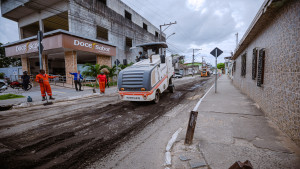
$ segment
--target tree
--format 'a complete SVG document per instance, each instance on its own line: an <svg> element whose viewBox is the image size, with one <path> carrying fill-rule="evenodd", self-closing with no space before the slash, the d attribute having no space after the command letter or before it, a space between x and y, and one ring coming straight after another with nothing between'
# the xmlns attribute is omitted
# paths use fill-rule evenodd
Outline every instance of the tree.
<svg viewBox="0 0 300 169"><path fill-rule="evenodd" d="M9 67L10 65L15 66L21 66L21 60L19 58L15 58L7 57L5 55L5 48L3 47L0 47L0 63L0 68ZM0 46L3 44L1 43L0 43Z"/></svg>
<svg viewBox="0 0 300 169"><path fill-rule="evenodd" d="M223 63L218 63L217 66L218 69L224 69L225 68L225 64Z"/></svg>
<svg viewBox="0 0 300 169"><path fill-rule="evenodd" d="M97 75L100 74L100 66L99 64L93 65L88 63L83 66L84 68L87 67L85 71L82 72L82 75L91 77L95 78L95 84L94 88L96 88L97 82Z"/></svg>

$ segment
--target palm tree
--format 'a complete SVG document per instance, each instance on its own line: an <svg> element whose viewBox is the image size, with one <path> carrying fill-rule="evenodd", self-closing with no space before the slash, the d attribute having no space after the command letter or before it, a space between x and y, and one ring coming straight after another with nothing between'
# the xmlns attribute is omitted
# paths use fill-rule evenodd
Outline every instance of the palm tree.
<svg viewBox="0 0 300 169"><path fill-rule="evenodd" d="M87 76L95 78L95 82L94 89L96 88L97 82L97 75L100 74L100 66L99 64L93 65L88 63L83 66L84 68L87 67L85 71L82 72L83 75L87 77Z"/></svg>

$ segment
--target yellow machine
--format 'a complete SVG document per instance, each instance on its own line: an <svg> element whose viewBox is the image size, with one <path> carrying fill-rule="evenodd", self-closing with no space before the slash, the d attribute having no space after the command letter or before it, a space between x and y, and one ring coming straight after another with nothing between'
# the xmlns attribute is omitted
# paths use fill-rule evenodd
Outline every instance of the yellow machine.
<svg viewBox="0 0 300 169"><path fill-rule="evenodd" d="M201 73L201 77L207 77L208 76L208 72L205 70L206 71L202 70Z"/></svg>
<svg viewBox="0 0 300 169"><path fill-rule="evenodd" d="M204 63L202 67L201 76L202 77L208 77L209 76L208 73L206 64Z"/></svg>

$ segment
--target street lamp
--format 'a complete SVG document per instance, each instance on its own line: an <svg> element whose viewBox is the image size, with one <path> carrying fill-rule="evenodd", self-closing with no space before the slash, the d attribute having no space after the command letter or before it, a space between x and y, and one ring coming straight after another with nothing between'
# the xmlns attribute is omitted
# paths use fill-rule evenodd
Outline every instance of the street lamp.
<svg viewBox="0 0 300 169"><path fill-rule="evenodd" d="M175 32L171 34L166 38L166 40L171 36L175 34Z"/></svg>

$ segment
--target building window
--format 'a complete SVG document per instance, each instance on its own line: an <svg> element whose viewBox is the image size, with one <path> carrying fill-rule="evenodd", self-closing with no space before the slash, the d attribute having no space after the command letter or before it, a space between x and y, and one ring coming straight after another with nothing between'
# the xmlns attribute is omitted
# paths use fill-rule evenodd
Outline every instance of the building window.
<svg viewBox="0 0 300 169"><path fill-rule="evenodd" d="M95 38L102 40L108 41L108 29L102 28L104 27L97 26L97 37Z"/></svg>
<svg viewBox="0 0 300 169"><path fill-rule="evenodd" d="M246 73L246 53L242 55L241 60L241 76L245 77Z"/></svg>
<svg viewBox="0 0 300 169"><path fill-rule="evenodd" d="M257 86L261 87L262 83L263 85L264 78L264 74L265 58L265 49L261 49L259 52L258 65L257 83Z"/></svg>
<svg viewBox="0 0 300 169"><path fill-rule="evenodd" d="M257 59L258 49L256 48L253 49L252 64L252 79L255 80L256 78L256 76L257 72L256 74L257 70Z"/></svg>
<svg viewBox="0 0 300 169"><path fill-rule="evenodd" d="M143 23L143 29L148 30L147 28L147 24Z"/></svg>
<svg viewBox="0 0 300 169"><path fill-rule="evenodd" d="M237 71L236 70L236 61L234 61L233 64L233 72Z"/></svg>
<svg viewBox="0 0 300 169"><path fill-rule="evenodd" d="M158 37L159 37L159 34L156 30L155 32L155 36Z"/></svg>
<svg viewBox="0 0 300 169"><path fill-rule="evenodd" d="M104 4L105 5L107 5L106 0L97 0L100 2Z"/></svg>
<svg viewBox="0 0 300 169"><path fill-rule="evenodd" d="M130 20L132 20L132 14L125 10L125 18L126 18Z"/></svg>
<svg viewBox="0 0 300 169"><path fill-rule="evenodd" d="M128 48L132 47L132 39L127 37L125 39L125 46Z"/></svg>

